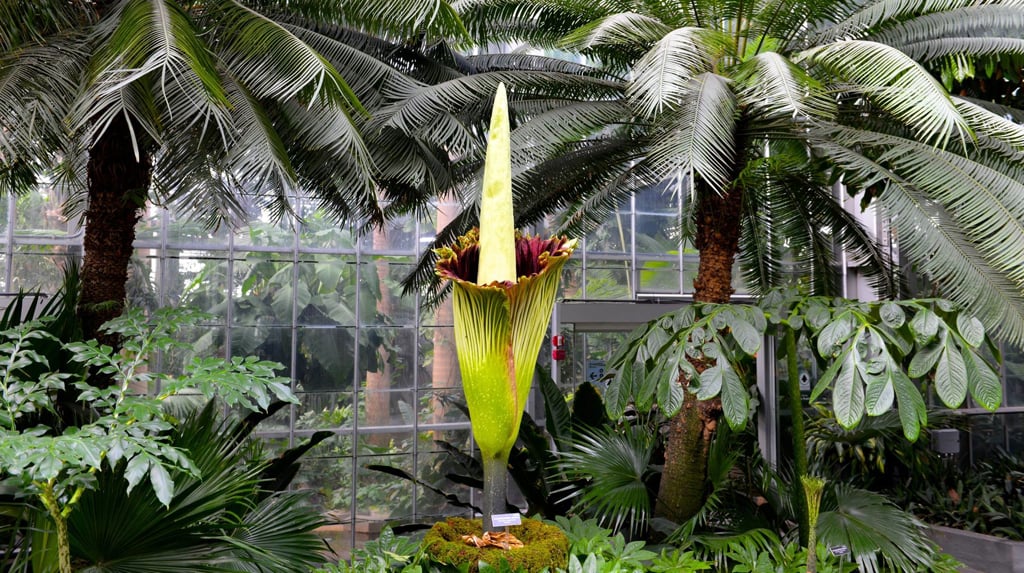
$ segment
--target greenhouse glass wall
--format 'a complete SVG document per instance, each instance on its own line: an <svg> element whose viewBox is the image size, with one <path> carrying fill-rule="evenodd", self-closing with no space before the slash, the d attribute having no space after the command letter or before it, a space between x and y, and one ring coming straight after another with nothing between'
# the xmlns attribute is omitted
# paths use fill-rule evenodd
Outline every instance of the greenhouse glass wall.
<svg viewBox="0 0 1024 573"><path fill-rule="evenodd" d="M296 481L352 539L381 522L431 521L437 515L457 513L440 495L370 466L378 465L401 469L450 493L469 499L468 487L444 480L454 462L444 442L468 452L472 440L462 408L459 374L453 346L451 306L426 310L417 295L402 295L401 281L411 272L441 226L460 210L459 204L437 204L423 220L402 219L384 229L365 232L329 220L310 203L297 199L299 220L277 221L257 210L248 224L233 232L225 227L211 231L163 209L152 208L140 223L129 289L130 304L148 308L183 304L206 311L215 318L182 334L197 355L240 356L255 355L282 363L301 404L281 410L259 428L268 449L281 449L301 442L321 430L332 435L309 454ZM687 300L696 266L696 251L680 242L675 223L684 208L679 190L667 185L636 195L585 240L565 270L561 297L576 304L616 303L628 305ZM63 261L81 254L81 229L61 216L62 199L44 187L35 193L0 199L0 289L9 294L24 289L53 292L60 283ZM977 457L1000 447L1018 451L1024 447L1024 353L1007 349L1004 360L1005 406L1003 415L976 415L969 452ZM562 321L568 341L568 360L558 365L559 382L568 389L598 373L603 361L633 325L604 326L598 331ZM158 367L173 372L187 356L162 356ZM540 364L550 367L550 347L544 346ZM534 403L531 411L539 417L544 410Z"/></svg>

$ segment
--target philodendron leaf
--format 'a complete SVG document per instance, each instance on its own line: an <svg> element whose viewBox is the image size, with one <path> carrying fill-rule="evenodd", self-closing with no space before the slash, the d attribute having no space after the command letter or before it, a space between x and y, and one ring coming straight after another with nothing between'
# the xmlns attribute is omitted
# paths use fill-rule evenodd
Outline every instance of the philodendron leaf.
<svg viewBox="0 0 1024 573"><path fill-rule="evenodd" d="M852 429L859 423L864 413L864 388L857 365L857 352L848 352L841 368L836 378L832 395L834 412L837 420L841 426L847 429Z"/></svg>
<svg viewBox="0 0 1024 573"><path fill-rule="evenodd" d="M967 390L967 373L964 358L951 342L947 339L935 370L935 385L937 394L946 406L950 408L958 408L966 398Z"/></svg>
<svg viewBox="0 0 1024 573"><path fill-rule="evenodd" d="M985 335L985 330L983 324L976 318L966 314L962 313L957 316L957 329L960 335L969 346L977 348L983 343Z"/></svg>
<svg viewBox="0 0 1024 573"><path fill-rule="evenodd" d="M734 429L741 429L745 426L749 409L749 395L742 381L736 372L726 364L722 368L722 378L721 397L724 415L730 426Z"/></svg>
<svg viewBox="0 0 1024 573"><path fill-rule="evenodd" d="M819 379L812 391L809 399L812 401L816 400L824 391L830 388L837 374L845 361L846 357L852 350L852 346L846 348L829 366Z"/></svg>
<svg viewBox="0 0 1024 573"><path fill-rule="evenodd" d="M670 362L672 366L665 375L658 382L658 390L657 401L664 415L668 417L674 416L678 412L682 405L685 397L685 392L678 380L679 373L678 362L681 351Z"/></svg>
<svg viewBox="0 0 1024 573"><path fill-rule="evenodd" d="M993 411L998 408L1002 400L1002 387L998 375L991 369L986 361L969 348L965 348L963 354L966 370L968 389L974 401L987 410Z"/></svg>

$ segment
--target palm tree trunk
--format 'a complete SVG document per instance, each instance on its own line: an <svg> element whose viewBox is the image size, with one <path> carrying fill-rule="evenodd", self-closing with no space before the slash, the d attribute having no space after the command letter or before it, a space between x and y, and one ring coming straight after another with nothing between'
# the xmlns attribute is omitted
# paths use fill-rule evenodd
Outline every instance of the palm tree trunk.
<svg viewBox="0 0 1024 573"><path fill-rule="evenodd" d="M709 447L722 412L720 399L701 401L687 391L683 407L670 422L666 445L664 469L661 478L655 514L680 523L696 514L704 503ZM742 190L734 188L723 197L710 192L704 193L697 214L696 247L699 253L698 273L694 281L694 302L727 303L732 295L732 269L739 243ZM694 363L698 373L713 364ZM681 375L679 382L688 388L690 381Z"/></svg>
<svg viewBox="0 0 1024 573"><path fill-rule="evenodd" d="M117 118L94 143L90 150L87 167L88 183L88 207L85 215L84 258L82 268L82 292L78 311L82 323L85 339L96 338L105 344L118 345L116 337L99 334L99 326L122 313L124 307L128 269L133 250L136 224L139 220L151 180L151 158L143 144L139 145L139 157L135 155L131 132L127 120Z"/></svg>
<svg viewBox="0 0 1024 573"><path fill-rule="evenodd" d="M391 384L393 373L389 350L383 343L376 349L378 354L378 370L366 373L366 411L367 423L372 426L383 426L390 425ZM392 302L390 289L388 284L389 274L388 262L381 257L375 264L378 281L378 298L376 306L377 311L381 316L392 317ZM373 234L373 244L375 251L382 251L391 246L384 229L374 229ZM387 446L391 438L389 434L378 433L369 435L367 442L377 446Z"/></svg>

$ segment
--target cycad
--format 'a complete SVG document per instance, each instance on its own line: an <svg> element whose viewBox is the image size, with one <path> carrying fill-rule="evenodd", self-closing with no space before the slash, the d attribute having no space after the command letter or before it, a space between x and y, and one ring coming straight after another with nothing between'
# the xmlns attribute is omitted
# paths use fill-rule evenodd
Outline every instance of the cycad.
<svg viewBox="0 0 1024 573"><path fill-rule="evenodd" d="M373 180L373 162L355 125L366 112L347 82L373 81L365 62L329 53L316 29L331 25L393 36L421 33L457 36L463 33L457 17L444 2L304 2L225 0L186 2L171 0L106 0L98 2L41 0L36 2L5 4L0 13L0 189L19 192L36 183L35 173L43 169L72 189L72 204L86 220L81 309L87 337L94 336L100 323L120 313L139 208L150 201L181 207L209 224L243 217L256 205L279 216L291 213L298 193L307 191L331 216L380 221Z"/></svg>
<svg viewBox="0 0 1024 573"><path fill-rule="evenodd" d="M683 179L690 195L683 225L701 255L693 292L697 301L723 302L731 298L732 266L739 254L748 283L756 292L806 276L814 292L840 292L830 272L840 243L886 297L899 292L899 273L882 242L841 208L833 185L840 181L875 205L890 222L903 261L911 261L944 296L965 305L1007 340L1024 343L1024 200L1024 129L1003 117L1004 108L949 93L933 74L962 75L978 59L1023 52L1024 9L1010 2L974 3L947 0L848 2L832 0L696 0L689 2L462 0L454 3L476 41L518 41L576 51L591 56L608 72L630 80L584 75L588 97L579 97L523 119L513 134L515 156L524 162L515 185L535 190L519 211L522 219L563 211L561 232L578 235L596 226L629 195L666 179ZM718 414L713 404L682 411L701 415L704 436L709 437ZM663 488L684 472L705 472L701 465L666 471ZM679 453L682 444L669 444L666 468ZM527 83L523 92L539 89Z"/></svg>

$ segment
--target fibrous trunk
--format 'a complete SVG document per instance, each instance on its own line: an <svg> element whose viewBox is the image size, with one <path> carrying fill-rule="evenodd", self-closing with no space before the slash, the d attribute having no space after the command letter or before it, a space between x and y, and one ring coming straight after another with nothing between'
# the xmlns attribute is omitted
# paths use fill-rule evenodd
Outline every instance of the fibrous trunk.
<svg viewBox="0 0 1024 573"><path fill-rule="evenodd" d="M133 251L135 227L140 218L151 177L150 156L141 144L137 158L127 120L119 119L114 121L90 148L87 168L88 182L88 207L85 215L84 256L82 267L82 287L79 311L85 339L94 338L115 347L119 346L116 337L99 333L99 328L103 323L121 314L125 303L128 268Z"/></svg>
<svg viewBox="0 0 1024 573"><path fill-rule="evenodd" d="M669 432L666 440L665 463L654 514L679 523L688 519L697 513L704 503L709 447L722 411L720 399L700 401L687 391L683 407L669 423ZM721 196L711 192L705 193L698 208L697 219L696 247L699 252L698 272L694 282L694 302L728 303L732 294L732 267L738 250L741 208L741 190L736 188ZM698 372L711 365L694 363ZM680 375L680 383L687 387L690 382Z"/></svg>

